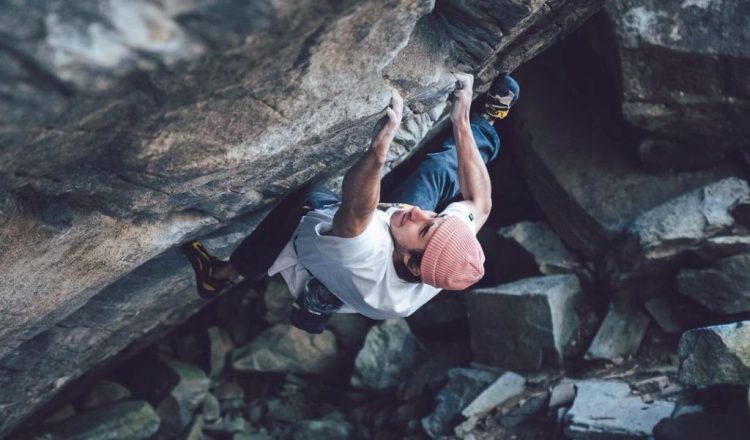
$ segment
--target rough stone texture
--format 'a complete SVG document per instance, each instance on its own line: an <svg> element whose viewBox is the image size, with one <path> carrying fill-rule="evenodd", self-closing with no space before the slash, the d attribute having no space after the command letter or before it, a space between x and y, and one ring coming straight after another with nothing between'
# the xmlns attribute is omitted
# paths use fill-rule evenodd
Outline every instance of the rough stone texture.
<svg viewBox="0 0 750 440"><path fill-rule="evenodd" d="M613 289L633 288L644 290L644 283L652 279L662 279L667 275L674 273L681 262L690 254L708 261L747 250L750 245L750 234L745 226L736 221L732 213L737 206L750 203L750 189L746 181L738 178L727 178L692 191L652 209L642 215L629 226L625 240L606 255L605 270L608 285Z"/></svg>
<svg viewBox="0 0 750 440"><path fill-rule="evenodd" d="M743 1L712 1L706 0L665 2L657 0L613 0L607 2L606 10L613 25L619 57L622 88L622 110L627 120L636 126L661 136L677 139L684 144L698 145L708 150L720 148L750 148L750 129L745 119L750 109L750 91L746 79L750 74L750 5Z"/></svg>
<svg viewBox="0 0 750 440"><path fill-rule="evenodd" d="M684 333L679 343L678 352L680 360L679 379L683 383L692 385L733 384L750 385L750 321L746 321L728 324L694 329Z"/></svg>
<svg viewBox="0 0 750 440"><path fill-rule="evenodd" d="M474 369L459 368L448 371L448 383L437 395L437 405L432 414L421 419L421 424L426 433L434 439L453 434L452 428L456 423L456 418L465 406L473 400L484 389L496 380L498 375L488 371Z"/></svg>
<svg viewBox="0 0 750 440"><path fill-rule="evenodd" d="M581 351L577 338L580 333L580 320L575 307L581 300L581 288L576 275L548 275L548 276L529 278L496 287L470 290L467 297L467 305L471 334L472 348L476 362L517 371L531 371L548 364L558 365L566 358Z"/></svg>
<svg viewBox="0 0 750 440"><path fill-rule="evenodd" d="M191 284L189 268L170 249L187 239L234 225L242 215L265 208L309 180L339 173L366 148L373 125L388 101L389 85L405 95L409 109L393 150L393 164L408 154L443 115L446 97L453 82L450 70L471 70L479 75L478 86L505 70L512 70L576 27L603 3L600 0L578 2L503 1L502 3L441 1L435 9L429 0L394 0L388 2L252 2L205 0L194 4L142 0L128 3L98 1L80 7L56 0L36 1L34 9L14 0L1 1L0 33L4 36L0 49L3 102L0 159L1 264L8 275L1 286L0 360L3 378L15 383L25 391L7 393L0 404L0 436L82 371L100 364L162 323L168 327L202 305L178 288L151 285L169 280L187 294ZM150 298L129 309L140 312L114 312L102 299L130 308L128 302L108 296L113 286L127 282L139 285L126 292L130 297ZM30 342L36 335L45 340L89 339L87 354L74 360L65 354L71 346ZM79 326L72 316L78 310L89 315L96 302L102 323L116 321L115 326ZM32 355L36 369L13 367L14 362L28 366ZM153 318L168 309L169 321ZM121 332L117 342L110 340L113 332Z"/></svg>
<svg viewBox="0 0 750 440"><path fill-rule="evenodd" d="M304 421L297 424L293 436L293 440L346 440L351 438L354 428L350 423L343 419L334 417L325 419Z"/></svg>
<svg viewBox="0 0 750 440"><path fill-rule="evenodd" d="M149 438L157 432L160 421L158 415L148 403L141 401L124 401L84 413L45 428L45 432L53 438L69 439L121 440L144 440Z"/></svg>
<svg viewBox="0 0 750 440"><path fill-rule="evenodd" d="M644 303L644 307L664 333L677 334L681 333L684 329L675 312L672 308L673 304L665 294L651 299Z"/></svg>
<svg viewBox="0 0 750 440"><path fill-rule="evenodd" d="M650 320L649 316L641 310L629 307L610 305L608 312L588 350L585 356L589 359L608 359L613 360L633 355L638 349L644 336Z"/></svg>
<svg viewBox="0 0 750 440"><path fill-rule="evenodd" d="M363 346L357 355L354 365L355 369L351 378L351 383L353 387L380 390L396 387L410 375L416 367L424 354L424 348L411 332L405 320L401 319L384 320L370 329L365 339Z"/></svg>
<svg viewBox="0 0 750 440"><path fill-rule="evenodd" d="M295 298L293 297L285 283L281 277L274 277L269 283L264 292L264 303L266 307L265 319L270 323L275 324L283 323L288 324L292 304Z"/></svg>
<svg viewBox="0 0 750 440"><path fill-rule="evenodd" d="M497 380L484 390L461 411L462 416L469 418L481 416L509 399L522 393L526 382L524 377L512 372L506 372L500 376Z"/></svg>
<svg viewBox="0 0 750 440"><path fill-rule="evenodd" d="M721 314L730 314L750 311L750 254L741 254L716 261L708 267L703 269L682 269L677 277L679 292L693 299L714 312Z"/></svg>
<svg viewBox="0 0 750 440"><path fill-rule="evenodd" d="M233 351L235 347L230 337L226 331L219 327L212 327L207 330L210 348L210 369L209 374L212 379L217 379L224 370L229 353Z"/></svg>
<svg viewBox="0 0 750 440"><path fill-rule="evenodd" d="M638 164L627 141L627 130L610 101L614 100L612 84L602 83L603 75L596 76L596 61L593 57L577 60L562 47L551 50L516 71L518 79L523 86L523 97L514 108L513 124L518 134L519 152L529 188L551 226L571 249L582 252L590 259L597 259L622 237L629 225L644 213L690 190L714 181L728 173L722 169L692 173L682 173L660 176L649 175ZM583 67L578 71L570 69L579 64Z"/></svg>
<svg viewBox="0 0 750 440"><path fill-rule="evenodd" d="M286 324L277 324L260 334L247 345L236 350L232 353L231 362L232 368L236 371L244 371L298 373L319 374L330 373L337 363L337 353L335 343L335 336L327 330L320 334L310 334Z"/></svg>
<svg viewBox="0 0 750 440"><path fill-rule="evenodd" d="M192 420L194 411L201 405L209 390L210 380L199 367L174 360L169 359L164 361L177 376L178 381L167 397L160 402L156 409L161 421L160 432L170 436L175 436L188 426Z"/></svg>
<svg viewBox="0 0 750 440"><path fill-rule="evenodd" d="M82 398L81 407L84 409L90 409L127 399L131 396L131 392L125 387L118 383L106 380L98 381Z"/></svg>
<svg viewBox="0 0 750 440"><path fill-rule="evenodd" d="M539 273L547 275L565 273L573 273L580 268L580 261L576 256L566 249L561 240L545 222L521 222L516 224L502 228L498 232L499 236L516 244L532 257Z"/></svg>
<svg viewBox="0 0 750 440"><path fill-rule="evenodd" d="M662 419L670 417L676 405L671 402L656 400L651 403L644 403L640 396L631 395L630 388L627 383L616 381L589 380L576 383L577 394L573 404L566 416L565 432L568 438L579 439L634 439L647 438L652 435L654 426Z"/></svg>
<svg viewBox="0 0 750 440"><path fill-rule="evenodd" d="M399 389L399 397L404 401L408 401L416 398L430 390L438 389L448 378L448 373L451 369L456 368L469 363L471 359L471 354L470 349L465 343L463 339L443 346L439 351L428 356L422 364L417 367Z"/></svg>

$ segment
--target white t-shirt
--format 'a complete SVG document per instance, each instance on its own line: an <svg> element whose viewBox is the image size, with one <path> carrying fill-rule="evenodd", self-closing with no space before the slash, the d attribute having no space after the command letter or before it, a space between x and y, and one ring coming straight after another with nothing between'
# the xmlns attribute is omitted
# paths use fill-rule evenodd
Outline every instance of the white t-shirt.
<svg viewBox="0 0 750 440"><path fill-rule="evenodd" d="M392 261L394 246L389 230L389 218L399 208L391 208L386 211L376 210L372 220L363 233L353 238L345 238L322 234L331 230L333 218L340 204L335 204L313 211L304 216L291 239L268 271L269 275L281 274L295 298L303 291L306 281L314 276L344 303L339 313L360 313L372 319L388 319L409 316L442 290L423 283L412 283L401 280L398 276ZM441 214L457 216L466 222L476 234L475 218L464 203L452 203Z"/></svg>

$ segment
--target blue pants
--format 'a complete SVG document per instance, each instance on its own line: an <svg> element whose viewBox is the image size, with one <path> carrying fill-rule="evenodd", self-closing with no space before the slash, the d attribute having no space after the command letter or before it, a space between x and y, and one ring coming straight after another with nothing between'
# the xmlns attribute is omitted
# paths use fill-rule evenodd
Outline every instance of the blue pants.
<svg viewBox="0 0 750 440"><path fill-rule="evenodd" d="M461 199L458 174L458 161L455 140L451 134L443 143L439 150L428 154L411 175L395 189L384 197L382 201L390 203L405 203L419 207L423 209L438 212L444 209L448 204ZM483 118L475 115L471 120L471 129L479 152L486 164L497 156L500 146L500 139L494 127Z"/></svg>

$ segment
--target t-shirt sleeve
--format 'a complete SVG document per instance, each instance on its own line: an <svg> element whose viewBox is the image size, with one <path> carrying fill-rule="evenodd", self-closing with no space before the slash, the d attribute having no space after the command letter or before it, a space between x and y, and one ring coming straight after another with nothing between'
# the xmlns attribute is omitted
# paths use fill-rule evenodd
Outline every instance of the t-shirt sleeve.
<svg viewBox="0 0 750 440"><path fill-rule="evenodd" d="M455 202L448 205L440 214L455 216L459 218L472 228L472 230L476 235L477 231L475 216L471 210L466 203L459 202Z"/></svg>

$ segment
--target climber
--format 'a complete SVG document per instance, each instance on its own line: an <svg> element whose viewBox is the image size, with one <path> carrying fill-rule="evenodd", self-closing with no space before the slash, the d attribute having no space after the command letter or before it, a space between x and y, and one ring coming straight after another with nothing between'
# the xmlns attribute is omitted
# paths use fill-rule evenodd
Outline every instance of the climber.
<svg viewBox="0 0 750 440"><path fill-rule="evenodd" d="M233 253L228 263L210 255L198 241L182 246L196 273L198 292L203 297L214 297L240 275L252 281L280 272L296 299L292 307L291 323L311 333L320 333L333 312L358 312L374 320L409 316L441 290L462 290L477 282L483 275L484 253L475 235L488 218L491 206L490 179L485 164L497 156L500 140L491 122L505 117L519 95L519 85L507 74L500 75L492 84L479 114L470 115L474 79L471 75L459 73L450 116L454 133L438 151L431 153L405 181L384 199L392 204L380 205L380 174L392 141L401 122L403 101L395 90L383 124L372 142L370 148L346 174L342 185L342 199L319 185L291 197L276 208ZM284 234L282 242L274 238L280 230Z"/></svg>

